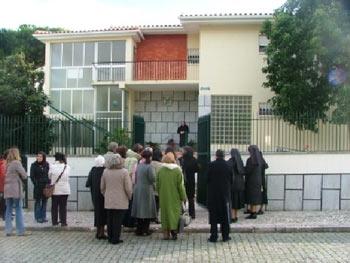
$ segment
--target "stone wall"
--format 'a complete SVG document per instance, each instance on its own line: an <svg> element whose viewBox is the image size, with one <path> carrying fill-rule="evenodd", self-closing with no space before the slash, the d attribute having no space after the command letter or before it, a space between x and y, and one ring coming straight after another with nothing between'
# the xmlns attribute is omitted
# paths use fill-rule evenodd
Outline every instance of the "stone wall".
<svg viewBox="0 0 350 263"><path fill-rule="evenodd" d="M198 107L198 91L150 91L140 92L141 91L135 93L135 114L143 117L146 124L145 141L149 143L149 141L163 145L165 145L168 140L172 138L179 144L179 136L177 133L177 129L180 125L182 121L185 121L189 127L190 131L188 140L192 140L197 141L197 129Z"/></svg>
<svg viewBox="0 0 350 263"><path fill-rule="evenodd" d="M268 206L268 210L290 211L297 210L312 210L316 211L325 210L350 210L350 169L348 165L350 162L350 154L271 154L264 157L271 167L267 170ZM70 184L71 188L71 194L68 200L68 210L93 210L90 191L85 185L89 171L94 164L94 157L68 157L68 163L71 168ZM28 201L29 209L33 209L33 187L29 179L28 186ZM28 156L28 168L31 164L36 159L32 156ZM53 158L48 158L49 163L53 163ZM243 156L244 161L248 156ZM305 171L301 174L299 171ZM299 164L302 166L295 166Z"/></svg>

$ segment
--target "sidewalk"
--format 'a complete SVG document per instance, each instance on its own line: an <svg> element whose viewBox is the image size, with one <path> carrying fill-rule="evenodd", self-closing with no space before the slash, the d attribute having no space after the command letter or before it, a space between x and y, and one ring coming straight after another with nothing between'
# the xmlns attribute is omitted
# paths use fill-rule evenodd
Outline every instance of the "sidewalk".
<svg viewBox="0 0 350 263"><path fill-rule="evenodd" d="M279 232L283 233L302 232L350 232L350 211L340 211L295 211L285 212L267 211L264 215L258 216L257 220L250 220L244 219L245 215L240 212L238 222L231 225L231 232L250 233L256 233ZM63 228L59 227L52 227L50 221L50 213L48 212L49 223L41 224L34 222L32 210L31 212L24 211L26 229L34 231L39 230L68 231L94 231L93 222L93 212L68 212L68 227ZM187 232L209 232L208 215L207 210L197 206L196 214L197 216L185 230ZM160 225L155 224L151 224L151 228L156 231L160 231ZM0 230L4 230L4 221L0 220ZM131 229L126 228L125 231L131 231Z"/></svg>

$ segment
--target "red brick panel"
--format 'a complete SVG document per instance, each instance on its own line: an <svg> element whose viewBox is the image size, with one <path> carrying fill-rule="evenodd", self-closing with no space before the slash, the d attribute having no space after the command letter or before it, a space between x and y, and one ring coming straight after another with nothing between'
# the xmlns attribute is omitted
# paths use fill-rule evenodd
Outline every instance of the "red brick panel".
<svg viewBox="0 0 350 263"><path fill-rule="evenodd" d="M177 80L186 79L187 67L186 58L187 60L187 35L146 35L144 40L138 44L136 54L136 61L134 69L134 78L137 80Z"/></svg>

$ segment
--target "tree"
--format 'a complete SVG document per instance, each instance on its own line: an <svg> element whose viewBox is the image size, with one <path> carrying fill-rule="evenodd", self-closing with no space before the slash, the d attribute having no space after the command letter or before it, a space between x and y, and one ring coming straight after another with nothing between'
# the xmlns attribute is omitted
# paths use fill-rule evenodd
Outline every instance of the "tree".
<svg viewBox="0 0 350 263"><path fill-rule="evenodd" d="M270 89L275 93L271 100L274 111L284 119L302 129L317 130L316 126L319 119L325 120L330 107L334 104L341 85L335 88L328 80L329 72L336 67L340 67L348 72L350 59L350 36L349 31L350 25L347 13L343 12L339 1L333 0L288 0L286 4L275 12L272 20L266 21L263 25L262 33L266 35L270 41L266 51L267 57L267 66L262 69L267 79L263 86Z"/></svg>
<svg viewBox="0 0 350 263"><path fill-rule="evenodd" d="M0 61L0 114L9 116L12 115L20 115L22 116L26 114L35 115L42 115L44 107L48 105L48 98L43 92L42 88L43 86L43 72L35 68L34 64L26 63L24 53L9 56Z"/></svg>

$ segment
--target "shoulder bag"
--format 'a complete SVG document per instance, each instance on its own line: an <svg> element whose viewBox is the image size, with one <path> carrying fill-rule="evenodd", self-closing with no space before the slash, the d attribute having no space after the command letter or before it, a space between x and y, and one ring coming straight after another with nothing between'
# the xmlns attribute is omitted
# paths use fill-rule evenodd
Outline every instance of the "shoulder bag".
<svg viewBox="0 0 350 263"><path fill-rule="evenodd" d="M43 195L47 198L53 197L52 196L54 192L55 186L61 178L66 168L66 165L65 165L63 170L59 176L56 180L54 184L47 184L43 190Z"/></svg>

